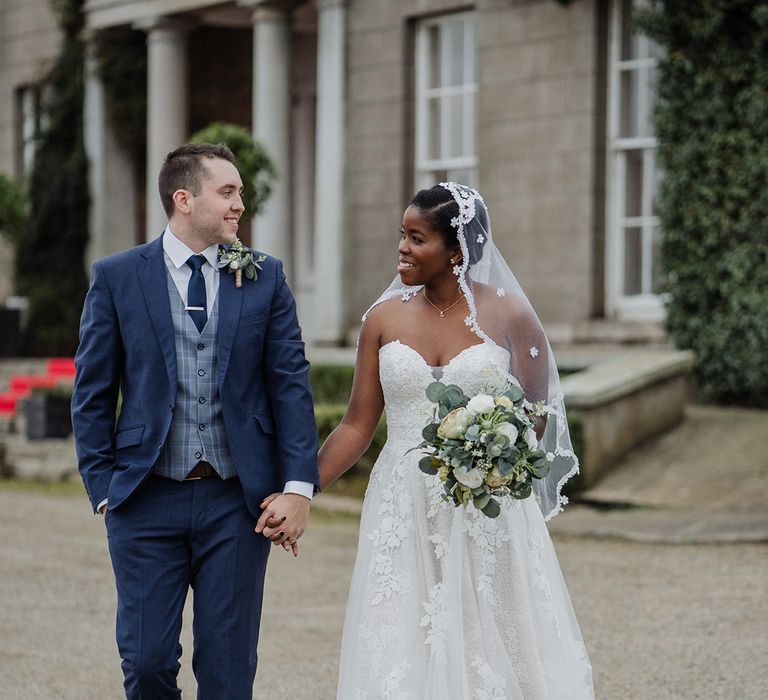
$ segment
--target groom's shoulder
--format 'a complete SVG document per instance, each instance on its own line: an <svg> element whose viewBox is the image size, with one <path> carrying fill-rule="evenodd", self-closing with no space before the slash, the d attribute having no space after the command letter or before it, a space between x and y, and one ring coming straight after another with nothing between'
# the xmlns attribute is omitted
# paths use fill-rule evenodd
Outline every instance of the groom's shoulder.
<svg viewBox="0 0 768 700"><path fill-rule="evenodd" d="M115 271L120 270L137 263L146 258L151 252L156 242L149 242L120 251L99 259L95 264L106 271Z"/></svg>
<svg viewBox="0 0 768 700"><path fill-rule="evenodd" d="M283 269L283 264L282 260L265 252L254 248L250 246L246 246L247 250L253 255L253 258L262 270L258 273L261 275L266 273L269 276L276 274Z"/></svg>

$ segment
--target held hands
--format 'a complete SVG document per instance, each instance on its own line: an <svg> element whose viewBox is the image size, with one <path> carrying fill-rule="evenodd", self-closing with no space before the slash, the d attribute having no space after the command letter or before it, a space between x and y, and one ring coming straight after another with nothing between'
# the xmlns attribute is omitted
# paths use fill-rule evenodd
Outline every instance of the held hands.
<svg viewBox="0 0 768 700"><path fill-rule="evenodd" d="M298 494L292 493L274 493L264 499L260 505L263 511L257 522L255 529L255 533L261 533L276 545L280 545L287 551L292 551L295 557L298 556L298 539L305 530L310 510L311 500Z"/></svg>

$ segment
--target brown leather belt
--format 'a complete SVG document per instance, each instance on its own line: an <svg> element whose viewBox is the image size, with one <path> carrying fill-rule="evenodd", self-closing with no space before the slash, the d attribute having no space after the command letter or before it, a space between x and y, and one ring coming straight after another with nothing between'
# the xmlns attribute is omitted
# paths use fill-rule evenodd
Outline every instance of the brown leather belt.
<svg viewBox="0 0 768 700"><path fill-rule="evenodd" d="M188 474L185 478L185 480L195 480L210 477L218 476L217 472L214 469L211 464L205 461L199 461L193 469Z"/></svg>

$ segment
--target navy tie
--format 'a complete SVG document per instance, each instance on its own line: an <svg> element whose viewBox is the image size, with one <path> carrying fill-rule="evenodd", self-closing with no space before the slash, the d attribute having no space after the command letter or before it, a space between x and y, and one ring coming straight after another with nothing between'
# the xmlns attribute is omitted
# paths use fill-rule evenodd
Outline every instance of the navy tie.
<svg viewBox="0 0 768 700"><path fill-rule="evenodd" d="M205 280L201 269L206 260L203 255L193 255L185 263L193 270L188 284L187 297L187 309L189 314L196 326L199 332L202 332L207 320L207 306Z"/></svg>

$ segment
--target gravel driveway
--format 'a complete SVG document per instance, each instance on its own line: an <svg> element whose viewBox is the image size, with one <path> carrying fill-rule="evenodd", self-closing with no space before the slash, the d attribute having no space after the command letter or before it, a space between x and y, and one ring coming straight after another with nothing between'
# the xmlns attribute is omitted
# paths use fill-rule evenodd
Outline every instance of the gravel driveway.
<svg viewBox="0 0 768 700"><path fill-rule="evenodd" d="M614 700L726 698L736 700L765 699L768 682L765 660L768 656L768 546L759 544L699 545L660 545L557 536L555 543L594 666L597 697ZM91 515L84 496L0 488L0 700L122 698L119 662L113 637L114 587L101 520ZM335 680L343 614L357 536L357 523L352 517L317 514L304 538L298 561L275 549L270 563L255 697L291 700L321 700L335 697ZM188 614L184 626L181 684L187 697L194 697L188 652L191 648Z"/></svg>

